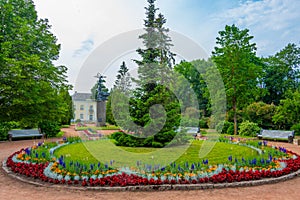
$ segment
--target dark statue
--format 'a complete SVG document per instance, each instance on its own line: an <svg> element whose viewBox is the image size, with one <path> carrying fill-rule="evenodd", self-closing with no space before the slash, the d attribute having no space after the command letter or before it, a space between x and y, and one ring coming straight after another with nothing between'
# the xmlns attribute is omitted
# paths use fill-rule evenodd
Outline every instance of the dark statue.
<svg viewBox="0 0 300 200"><path fill-rule="evenodd" d="M108 96L109 96L109 93L104 91L102 91L103 87L103 86L105 82L104 78L106 78L106 77L102 75L99 72L96 77L99 78L98 83L97 93L96 100L99 101L106 101Z"/></svg>

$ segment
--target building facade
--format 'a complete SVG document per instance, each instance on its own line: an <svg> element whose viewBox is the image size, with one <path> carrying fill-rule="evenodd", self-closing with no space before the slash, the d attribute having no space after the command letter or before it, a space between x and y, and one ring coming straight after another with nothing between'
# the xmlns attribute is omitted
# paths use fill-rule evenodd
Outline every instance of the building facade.
<svg viewBox="0 0 300 200"><path fill-rule="evenodd" d="M80 93L76 92L72 95L72 99L74 108L74 121L78 121L79 120L82 122L96 122L97 120L97 104L96 100L95 100L91 98L92 94L90 93Z"/></svg>

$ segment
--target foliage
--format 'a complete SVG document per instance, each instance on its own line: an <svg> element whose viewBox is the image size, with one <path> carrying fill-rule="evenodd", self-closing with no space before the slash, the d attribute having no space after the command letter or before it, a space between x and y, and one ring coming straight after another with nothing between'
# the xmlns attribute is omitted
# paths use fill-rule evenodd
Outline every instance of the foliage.
<svg viewBox="0 0 300 200"><path fill-rule="evenodd" d="M264 59L264 72L265 74L262 79L264 86L268 93L263 97L263 101L270 104L273 103L279 106L280 100L284 99L285 94L288 90L295 91L299 86L299 79L300 73L299 75L300 57L300 48L295 44L290 43L280 51L273 56L268 56L270 57Z"/></svg>
<svg viewBox="0 0 300 200"><path fill-rule="evenodd" d="M170 51L171 46L173 46L171 43L171 39L168 35L169 30L163 26L166 22L166 20L162 14L157 14L158 8L155 7L155 0L148 0L148 7L145 7L146 11L146 18L144 21L144 25L145 33L138 37L143 40L144 49L141 48L137 49L137 53L141 56L142 60L135 60L139 67L138 72L139 80L134 80L141 86L147 84L151 82L156 82L162 83L167 81L168 75L168 68L170 68L174 62L174 58L175 54Z"/></svg>
<svg viewBox="0 0 300 200"><path fill-rule="evenodd" d="M267 104L263 102L254 102L246 107L243 111L243 115L244 115L243 119L258 124L258 126L264 129L273 129L274 125L273 120L272 122L272 117L275 115L276 107L274 104Z"/></svg>
<svg viewBox="0 0 300 200"><path fill-rule="evenodd" d="M201 118L199 121L200 128L209 128L208 125L208 118Z"/></svg>
<svg viewBox="0 0 300 200"><path fill-rule="evenodd" d="M63 131L59 131L56 135L55 137L59 137L58 138L63 136L64 134L64 132Z"/></svg>
<svg viewBox="0 0 300 200"><path fill-rule="evenodd" d="M180 98L180 99L184 101L181 103L185 106L183 109L186 107L194 105L192 101L191 103L191 97L189 93L189 92L193 92L196 96L198 101L197 104L198 109L202 110L203 116L208 116L209 112L208 111L208 99L205 95L207 88L206 84L202 76L203 76L203 71L202 69L207 67L207 65L212 65L212 64L211 60L205 61L207 60L197 60L190 63L190 62L183 61L179 64L174 67L175 72L177 72L182 75L183 75L186 80L188 85L181 83ZM191 87L192 91L189 88ZM197 117L199 118L199 114Z"/></svg>
<svg viewBox="0 0 300 200"><path fill-rule="evenodd" d="M146 137L150 136L154 136L154 142L160 142L163 146L168 144L173 138L176 134L174 131L178 129L180 122L180 108L179 103L175 95L165 87L157 85L151 90L147 90L142 93L136 93L135 99L131 99L130 104L131 106L130 111L132 119L138 127L143 127L142 135ZM125 130L131 131L139 135L139 130L136 130L137 127L134 127L128 124Z"/></svg>
<svg viewBox="0 0 300 200"><path fill-rule="evenodd" d="M138 65L138 80L134 80L137 86L130 97L118 92L114 94L121 98L113 98L124 100L119 103L111 103L116 108L112 108L116 123L123 129L134 134L134 136L122 136L120 140L125 144L133 146L143 144L144 138L148 138L146 146L152 141L151 146L161 147L166 145L173 139L176 134L175 132L178 128L180 120L180 106L178 100L171 90L172 83L170 74L175 55L169 50L172 45L170 37L168 35L168 29L164 27L166 21L163 15L155 13L159 10L155 7L155 0L148 0L148 7L146 7L146 18L144 21L145 33L138 37L143 40L144 48L137 49L137 53L141 56L141 60L134 60ZM129 109L128 106L127 101L129 104Z"/></svg>
<svg viewBox="0 0 300 200"><path fill-rule="evenodd" d="M0 23L0 66L1 70L0 75L0 111L0 121L18 121L23 128L34 128L42 119L56 120L60 121L65 113L60 111L66 109L61 107L62 102L59 96L61 89L69 90L70 86L66 84L66 75L67 68L64 66L55 66L52 62L58 59L60 47L57 43L57 39L50 31L50 26L47 19L38 19L34 4L32 0L20 0L14 1L10 0L6 1L1 0L0 5L1 9L0 16L2 23Z"/></svg>
<svg viewBox="0 0 300 200"><path fill-rule="evenodd" d="M112 108L112 98L113 94L112 94L113 92L111 91L107 101L106 104L106 122L113 125L116 125L116 122L113 115Z"/></svg>
<svg viewBox="0 0 300 200"><path fill-rule="evenodd" d="M291 127L292 128L290 129L295 131L295 135L298 136L300 136L300 123L296 124L295 124Z"/></svg>
<svg viewBox="0 0 300 200"><path fill-rule="evenodd" d="M129 101L123 101L128 99L129 95L131 95L131 77L129 71L128 73L129 70L126 65L124 61L120 67L120 68L116 77L117 78L115 82L114 86L111 92L106 105L106 119L109 124L118 125L122 125L117 123L118 122L123 119L127 117L120 113L120 111L125 108L127 102ZM115 117L118 121L116 122Z"/></svg>
<svg viewBox="0 0 300 200"><path fill-rule="evenodd" d="M292 125L300 123L300 94L299 90L294 92L290 92L286 93L286 98L280 101L280 105L278 106L276 110L276 114L273 116L273 120L276 125L278 129L282 129L289 130Z"/></svg>
<svg viewBox="0 0 300 200"><path fill-rule="evenodd" d="M185 117L187 116L182 116L181 119L181 123L180 121L181 126L188 127L197 127L199 123L199 120L193 118Z"/></svg>
<svg viewBox="0 0 300 200"><path fill-rule="evenodd" d="M11 121L12 122L0 122L0 141L3 140L7 140L8 138L8 132L12 129L17 128L19 127L19 123Z"/></svg>
<svg viewBox="0 0 300 200"><path fill-rule="evenodd" d="M56 136L60 131L60 127L59 123L51 121L49 121L45 120L45 121L40 122L38 125L41 130L41 132L45 134L47 138L56 137Z"/></svg>
<svg viewBox="0 0 300 200"><path fill-rule="evenodd" d="M129 70L126 65L124 61L123 61L121 66L120 67L118 71L118 73L116 77L117 78L115 82L114 89L117 89L122 92L126 94L129 94L131 87L131 76L129 72Z"/></svg>
<svg viewBox="0 0 300 200"><path fill-rule="evenodd" d="M232 124L234 123L230 124L228 128L226 133L230 135L234 135L235 133L234 128L234 124Z"/></svg>
<svg viewBox="0 0 300 200"><path fill-rule="evenodd" d="M228 129L231 127L233 127L233 123L231 122L226 121L224 122L219 122L216 127L217 132L224 134L227 134ZM231 130L230 129L229 134L231 134Z"/></svg>
<svg viewBox="0 0 300 200"><path fill-rule="evenodd" d="M234 133L237 134L237 110L248 104L253 102L255 98L259 93L257 86L258 84L258 78L262 71L259 60L256 56L256 44L250 42L254 37L249 35L249 30L247 29L241 30L234 25L230 26L226 25L225 30L219 32L219 36L216 42L217 45L212 53L213 54L212 59L216 64L220 72L223 79L226 91L227 100L227 104L229 107L229 109L233 109L234 114L233 119L235 127L234 128Z"/></svg>
<svg viewBox="0 0 300 200"><path fill-rule="evenodd" d="M255 137L259 132L261 129L256 123L248 121L246 121L242 122L239 126L239 134L242 136L248 136Z"/></svg>

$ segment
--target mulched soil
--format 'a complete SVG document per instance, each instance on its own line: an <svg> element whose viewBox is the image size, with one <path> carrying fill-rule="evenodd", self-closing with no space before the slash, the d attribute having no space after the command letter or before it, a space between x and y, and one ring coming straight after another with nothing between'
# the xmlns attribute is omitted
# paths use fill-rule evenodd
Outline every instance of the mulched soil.
<svg viewBox="0 0 300 200"><path fill-rule="evenodd" d="M109 192L91 191L75 190L57 187L53 188L35 186L21 182L5 174L4 170L1 167L0 174L0 200L25 200L40 199L45 200L49 199L58 200L81 199L79 200L92 199L107 199L111 200L118 199L126 200L133 199L158 200L173 199L171 200L196 199L203 199L207 200L216 199L241 199L245 200L252 199L262 199L267 200L271 199L294 200L299 199L300 195L300 176L291 180L279 183L252 187L234 188L214 189L191 191L174 191L152 192ZM28 147L42 140L21 140L23 141L3 142L0 143L0 158L1 162L14 152L24 147ZM285 147L299 154L300 154L300 146L284 143L274 143L275 144ZM65 136L75 136L79 134L72 127L63 129L65 132Z"/></svg>

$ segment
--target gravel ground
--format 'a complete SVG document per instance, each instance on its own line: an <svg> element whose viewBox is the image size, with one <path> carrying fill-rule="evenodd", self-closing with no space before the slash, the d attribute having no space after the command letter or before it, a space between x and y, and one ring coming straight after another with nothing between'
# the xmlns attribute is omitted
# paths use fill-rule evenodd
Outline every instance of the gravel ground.
<svg viewBox="0 0 300 200"><path fill-rule="evenodd" d="M52 200L64 200L79 199L83 200L88 199L108 199L112 200L117 199L127 200L131 199L160 200L173 199L171 200L184 199L204 199L208 200L213 199L241 199L245 200L250 199L265 199L263 200L274 199L293 200L300 199L300 176L291 180L279 183L259 186L238 188L211 189L207 190L187 191L174 191L152 192L106 192L92 191L74 190L63 188L56 188L40 187L24 183L6 175L3 169L1 167L0 174L0 200L29 200L33 199ZM14 152L24 147L30 146L40 140L21 140L23 141L4 142L0 143L0 158L1 162ZM291 150L300 154L300 147L292 144L282 143L275 143L278 145L283 146ZM73 135L77 135L77 133L72 126L71 128L64 129L66 136Z"/></svg>

